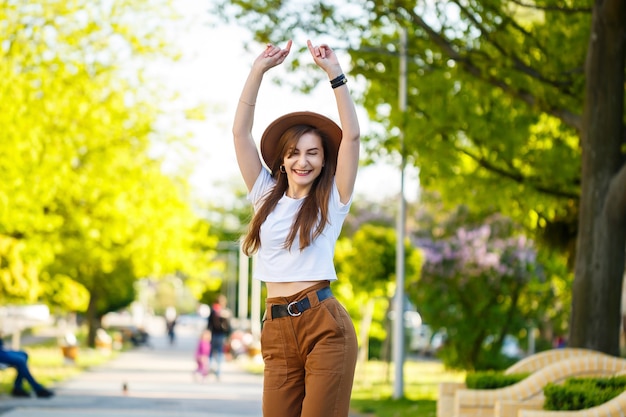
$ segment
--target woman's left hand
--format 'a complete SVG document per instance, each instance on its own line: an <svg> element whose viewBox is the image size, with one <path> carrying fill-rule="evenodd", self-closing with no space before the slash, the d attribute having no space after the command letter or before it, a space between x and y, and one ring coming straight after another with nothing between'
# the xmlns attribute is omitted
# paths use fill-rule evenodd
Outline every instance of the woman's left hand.
<svg viewBox="0 0 626 417"><path fill-rule="evenodd" d="M307 43L308 48L316 64L328 74L331 79L341 74L342 72L337 56L333 50L325 43L315 47L309 39Z"/></svg>

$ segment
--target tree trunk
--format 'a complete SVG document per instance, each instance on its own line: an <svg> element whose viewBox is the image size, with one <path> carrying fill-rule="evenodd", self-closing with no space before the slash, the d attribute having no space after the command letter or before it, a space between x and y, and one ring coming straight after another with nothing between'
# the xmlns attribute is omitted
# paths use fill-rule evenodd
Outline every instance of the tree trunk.
<svg viewBox="0 0 626 417"><path fill-rule="evenodd" d="M619 355L619 337L620 331L622 282L625 263L626 237L626 167L623 147L625 142L624 115L624 77L626 58L626 2L622 0L597 0L594 5L591 32L586 61L586 85L581 136L582 156L582 177L579 222L569 341L570 346L590 348L614 355Z"/></svg>
<svg viewBox="0 0 626 417"><path fill-rule="evenodd" d="M87 346L93 348L95 347L95 342L97 326L96 327L97 317L97 297L94 291L91 292L86 316L86 320L88 327L87 342Z"/></svg>

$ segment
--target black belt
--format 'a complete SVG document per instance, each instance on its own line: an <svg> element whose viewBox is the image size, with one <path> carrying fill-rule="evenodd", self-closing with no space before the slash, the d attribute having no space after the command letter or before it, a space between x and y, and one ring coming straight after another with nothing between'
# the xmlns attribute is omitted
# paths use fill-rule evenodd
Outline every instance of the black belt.
<svg viewBox="0 0 626 417"><path fill-rule="evenodd" d="M307 297L299 301L295 301L288 304L276 305L271 305L271 310L272 318L279 318L289 316L295 317L300 315L311 307L311 303L308 297ZM324 287L316 292L319 303L333 295L330 287Z"/></svg>

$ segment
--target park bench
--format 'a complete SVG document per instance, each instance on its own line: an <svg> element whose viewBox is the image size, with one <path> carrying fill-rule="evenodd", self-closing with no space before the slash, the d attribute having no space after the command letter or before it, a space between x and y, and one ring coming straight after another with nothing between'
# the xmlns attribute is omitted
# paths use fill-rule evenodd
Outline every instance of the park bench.
<svg viewBox="0 0 626 417"><path fill-rule="evenodd" d="M9 348L13 350L21 350L21 340L22 332L33 327L44 324L49 324L51 318L49 309L46 305L40 304L34 304L30 305L0 306L0 337L10 336L11 342ZM5 382L4 380L10 367L5 363L0 363L0 382Z"/></svg>
<svg viewBox="0 0 626 417"><path fill-rule="evenodd" d="M35 305L11 306L0 306L0 336L7 335L11 335L11 349L16 350L20 349L21 339L21 333L25 330L40 324L45 323L49 320L50 316L48 307L44 305L39 304ZM10 366L4 363L0 363L0 374L4 377L5 372Z"/></svg>
<svg viewBox="0 0 626 417"><path fill-rule="evenodd" d="M537 408L542 405L543 397L543 388L549 383L560 383L569 378L576 377L589 377L610 376L626 371L626 360L598 352L594 352L584 356L561 360L546 366L517 383L511 386L492 390L478 390L462 389L455 392L453 417L504 417L506 410L512 409L515 402L521 403L516 407L523 408L523 403L527 404L529 408Z"/></svg>
<svg viewBox="0 0 626 417"><path fill-rule="evenodd" d="M533 373L549 365L561 360L598 353L592 350L579 348L560 348L540 352L529 356L520 360L504 371L505 374L528 373ZM454 412L454 399L456 391L467 388L464 382L444 382L439 385L439 393L437 403L437 417L452 417Z"/></svg>
<svg viewBox="0 0 626 417"><path fill-rule="evenodd" d="M626 416L626 392L611 400L603 404L587 409L572 411L557 411L558 415L553 411L543 410L544 399L542 398L532 401L521 401L503 400L496 402L495 413L495 417L522 417L522 413L527 417L575 417ZM611 376L618 376L626 374L626 370L621 370ZM534 411L528 414L527 411Z"/></svg>
<svg viewBox="0 0 626 417"><path fill-rule="evenodd" d="M35 304L31 305L0 306L0 336L6 336L11 335L11 348L19 351L21 343L21 335L24 330L43 324L49 323L51 317L48 306L41 304Z"/></svg>
<svg viewBox="0 0 626 417"><path fill-rule="evenodd" d="M4 371L10 367L6 364L2 363L0 363L0 382L4 383L4 376L5 372Z"/></svg>

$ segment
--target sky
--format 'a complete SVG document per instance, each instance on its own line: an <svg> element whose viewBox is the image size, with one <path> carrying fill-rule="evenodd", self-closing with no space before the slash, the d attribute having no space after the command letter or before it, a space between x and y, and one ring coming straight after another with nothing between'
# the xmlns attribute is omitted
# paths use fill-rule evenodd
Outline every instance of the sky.
<svg viewBox="0 0 626 417"><path fill-rule="evenodd" d="M173 65L162 66L157 69L158 76L165 79L168 87L180 92L180 98L171 106L192 106L196 103L206 103L206 121L185 122L185 128L192 130L192 142L197 150L192 153L169 152L168 158L171 169L187 169L191 171L191 182L195 195L201 200L225 198L232 194L233 186L243 188L244 184L239 175L232 141L231 126L240 93L254 58L263 50L264 46L251 41L251 36L245 28L222 24L215 26L209 24L210 16L205 3L194 0L175 0L175 4L185 14L185 22L174 34L173 40L182 52L181 59ZM272 77L296 78L297 74L289 74L286 66L282 65L274 68L267 74L261 87L257 101L253 135L258 141L265 127L272 121L283 114L294 111L306 110L318 112L338 122L338 117L332 89L326 83L322 83L308 95L293 92L290 87L280 87L270 81ZM375 201L398 197L400 188L400 169L392 163L381 163L361 168L358 174L354 198ZM405 174L405 196L410 202L416 198L418 186L416 171L408 168ZM363 89L349 75L349 62L339 55L343 68L348 74L350 89L357 92ZM364 109L357 107L362 134L367 134L368 122ZM255 53L248 52L244 46L247 42ZM292 54L301 45L293 45Z"/></svg>

